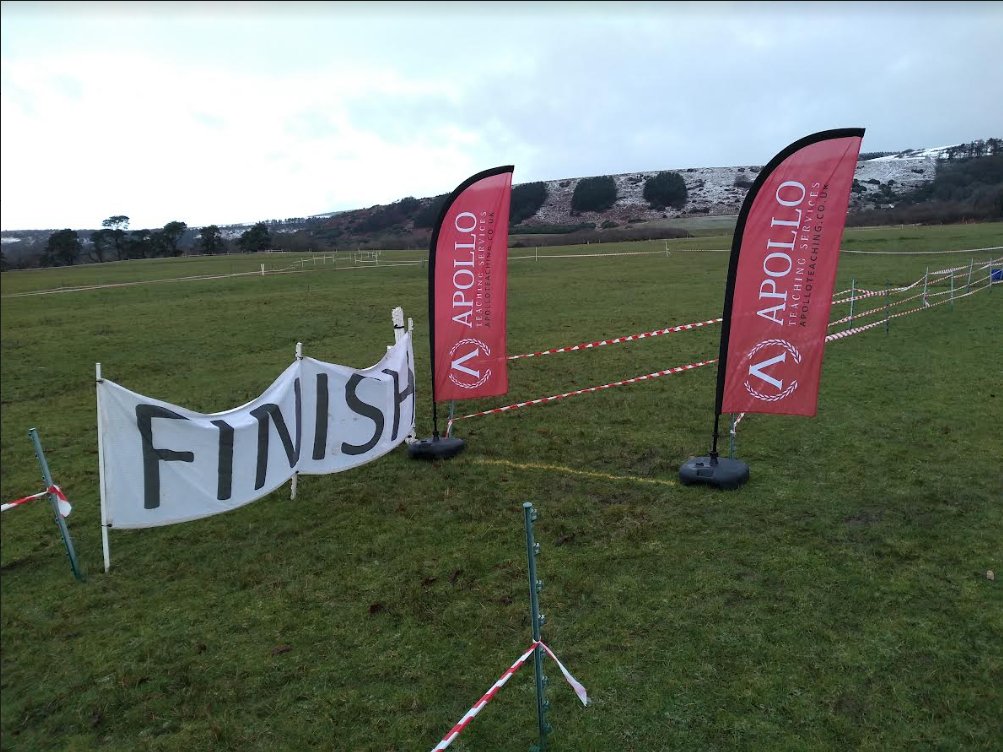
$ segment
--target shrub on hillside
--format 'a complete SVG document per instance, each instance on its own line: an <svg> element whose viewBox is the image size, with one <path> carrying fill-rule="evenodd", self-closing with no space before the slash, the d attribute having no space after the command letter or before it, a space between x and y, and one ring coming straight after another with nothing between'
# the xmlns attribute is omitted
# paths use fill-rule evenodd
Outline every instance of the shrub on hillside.
<svg viewBox="0 0 1003 752"><path fill-rule="evenodd" d="M511 195L510 216L510 225L516 225L534 216L546 200L548 195L546 184L542 182L533 182L535 183L522 184L513 187Z"/></svg>
<svg viewBox="0 0 1003 752"><path fill-rule="evenodd" d="M572 195L571 205L572 215L584 211L604 211L612 207L617 198L617 190L615 182L611 176L601 176L580 179Z"/></svg>
<svg viewBox="0 0 1003 752"><path fill-rule="evenodd" d="M648 178L645 183L643 194L644 199L648 201L650 208L660 210L670 206L682 209L685 205L688 197L685 181L679 173L665 171Z"/></svg>

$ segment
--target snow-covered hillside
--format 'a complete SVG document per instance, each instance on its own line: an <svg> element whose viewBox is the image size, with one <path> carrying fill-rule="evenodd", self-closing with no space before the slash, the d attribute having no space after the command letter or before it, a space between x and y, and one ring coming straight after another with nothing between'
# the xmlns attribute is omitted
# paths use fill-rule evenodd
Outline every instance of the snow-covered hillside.
<svg viewBox="0 0 1003 752"><path fill-rule="evenodd" d="M659 171L620 174L612 176L618 188L618 199L612 208L603 212L584 212L577 215L571 215L571 197L580 178L546 181L548 198L535 217L525 224L567 224L609 221L621 223L679 216L737 214L745 197L761 166L668 169L682 175L687 186L688 200L684 209L651 210L643 197L644 183L647 178L657 175ZM938 147L920 150L912 150L859 162L855 176L861 192L854 195L852 205L872 204L879 197L912 189L932 180L935 176L937 161L950 147Z"/></svg>

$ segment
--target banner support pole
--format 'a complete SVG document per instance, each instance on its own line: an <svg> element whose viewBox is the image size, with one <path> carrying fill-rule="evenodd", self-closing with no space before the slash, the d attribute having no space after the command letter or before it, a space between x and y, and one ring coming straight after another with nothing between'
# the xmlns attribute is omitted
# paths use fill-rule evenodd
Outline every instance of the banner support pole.
<svg viewBox="0 0 1003 752"><path fill-rule="evenodd" d="M101 386L103 382L101 365L99 361L95 366L96 391L97 395L96 399L98 416L98 443L99 465L99 482L101 525L104 572L108 572L110 568L109 524L107 514L107 500L104 455L103 433L101 429Z"/></svg>
<svg viewBox="0 0 1003 752"><path fill-rule="evenodd" d="M719 452L718 454L719 425L720 413L716 411L715 416L712 440L712 446L709 455L710 461L712 465L716 465L718 462Z"/></svg>
<svg viewBox="0 0 1003 752"><path fill-rule="evenodd" d="M412 419L412 425L408 435L405 439L405 443L409 445L417 441L416 430L416 422ZM412 341L413 339L414 323L413 318L407 318L407 332L412 335ZM417 399L415 396L415 406L417 403ZM401 313L403 316L403 309L401 309Z"/></svg>
<svg viewBox="0 0 1003 752"><path fill-rule="evenodd" d="M408 317L406 329L403 308L399 306L392 309L391 316L394 333L394 337L395 345L401 341L406 333L413 333L414 324L412 319ZM416 441L415 427L413 423L409 432L403 441L409 446Z"/></svg>
<svg viewBox="0 0 1003 752"><path fill-rule="evenodd" d="M54 515L55 520L65 546L73 574L78 581L84 581L85 578L80 568L69 531L59 509L59 498L53 490L54 483L35 427L29 429L28 434L32 442Z"/></svg>
<svg viewBox="0 0 1003 752"><path fill-rule="evenodd" d="M455 413L455 401L450 401L449 406L449 410L447 420L447 426L445 435L447 439L451 436L452 430L453 420Z"/></svg>
<svg viewBox="0 0 1003 752"><path fill-rule="evenodd" d="M291 478L290 493L290 500L295 500L297 495L298 485L298 479L299 471L293 473ZM303 360L303 347L302 342L297 342L295 348L295 360L298 362Z"/></svg>
<svg viewBox="0 0 1003 752"><path fill-rule="evenodd" d="M534 541L533 523L538 515L531 502L523 502L526 536L530 597L532 634L535 645L534 650L534 660L539 740L539 746L532 748L540 752L546 749L546 736L552 730L546 719L549 704L545 696L545 688L547 684L547 678L543 673L543 648L541 642L541 626L545 621L545 617L539 611L539 593L543 585L542 581L537 579L536 558L539 553L539 545Z"/></svg>

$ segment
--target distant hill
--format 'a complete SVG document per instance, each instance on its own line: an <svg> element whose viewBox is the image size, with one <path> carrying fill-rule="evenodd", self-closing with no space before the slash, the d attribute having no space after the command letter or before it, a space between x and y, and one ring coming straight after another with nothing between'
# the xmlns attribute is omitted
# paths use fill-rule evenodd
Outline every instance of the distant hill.
<svg viewBox="0 0 1003 752"><path fill-rule="evenodd" d="M712 168L684 168L676 170L686 183L687 199L681 208L652 208L644 197L645 182L663 170L610 175L616 187L616 199L612 206L601 211L573 211L571 201L578 183L590 176L543 181L546 198L531 216L513 224L511 235L546 234L548 244L560 244L556 239L563 234L570 243L605 234L614 240L639 239L643 236L670 237L663 220L681 217L736 216L761 165ZM277 232L298 234L305 248L314 242L337 248L423 248L429 246L431 221L445 196L418 199L408 198L390 205L380 205L330 216L306 219L297 224L279 223L272 225ZM1002 158L1001 139L989 139L981 152L965 144L909 150L893 153L864 154L858 163L850 211L888 210L902 197L934 181L939 166L973 157L993 155L994 159ZM645 234L643 227L655 224ZM513 194L521 188L517 182Z"/></svg>
<svg viewBox="0 0 1003 752"><path fill-rule="evenodd" d="M737 215L761 165L695 168L624 173L610 176L587 176L513 185L513 219L516 196L529 187L542 202L531 205L529 216L520 216L510 230L515 245L523 245L526 237L537 236L537 245L546 235L546 245L595 239L625 240L686 234L667 230L665 220L683 217L723 217ZM428 248L433 223L447 194L434 197L407 197L391 204L301 218L264 220L278 249L303 251L412 248ZM880 220L880 213L890 211L909 197L922 196L921 188L933 184L941 168L988 156L987 165L1003 160L1003 140L994 138L983 141L886 153L863 153L858 163L850 207L851 213ZM580 181L597 177L611 177L617 191L614 204L600 211L574 211L571 200ZM687 187L685 203L677 207L652 208L644 197L645 182L663 172L677 172ZM16 265L26 255L39 255L53 230L37 230L0 233L6 263ZM985 190L1003 192L1003 177L995 188L994 170L983 170L989 183L978 200L986 204ZM251 224L222 226L223 237L231 241L250 228ZM190 227L180 245L192 249L199 228ZM85 245L94 229L78 230ZM944 202L942 194L921 199Z"/></svg>

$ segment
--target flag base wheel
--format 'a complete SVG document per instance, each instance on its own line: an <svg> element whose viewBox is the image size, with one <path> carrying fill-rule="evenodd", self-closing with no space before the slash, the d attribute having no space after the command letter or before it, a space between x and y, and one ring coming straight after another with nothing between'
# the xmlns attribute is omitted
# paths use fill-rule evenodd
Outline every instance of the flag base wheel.
<svg viewBox="0 0 1003 752"><path fill-rule="evenodd" d="M714 458L705 456L690 459L680 467L679 476L680 482L684 485L691 485L703 483L725 490L735 490L749 480L750 474L749 466L741 460L724 458Z"/></svg>
<svg viewBox="0 0 1003 752"><path fill-rule="evenodd" d="M417 441L407 446L410 458L431 460L442 459L449 459L462 452L465 447L465 443L462 439L455 437L444 437L435 436Z"/></svg>

